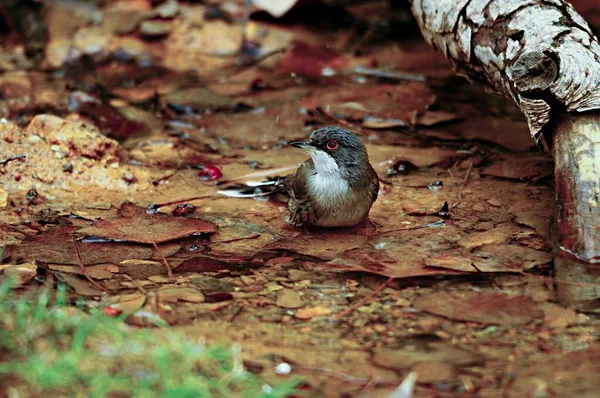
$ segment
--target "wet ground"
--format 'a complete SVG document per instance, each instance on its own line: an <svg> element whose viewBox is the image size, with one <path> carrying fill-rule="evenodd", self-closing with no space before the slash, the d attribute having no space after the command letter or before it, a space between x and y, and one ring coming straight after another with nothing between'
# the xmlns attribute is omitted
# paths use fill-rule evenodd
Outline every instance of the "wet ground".
<svg viewBox="0 0 600 398"><path fill-rule="evenodd" d="M600 323L593 316L576 313L556 305L549 238L554 202L551 159L533 144L522 116L512 104L454 76L444 58L423 44L406 8L374 4L335 9L313 5L278 20L256 9L243 37L240 21L244 15L243 2L134 1L106 1L102 6L84 2L54 2L33 13L47 24L46 39L19 35L5 6L2 15L10 29L1 32L0 71L0 258L29 285L67 283L72 293L106 309L107 316L128 312L132 324L146 326L157 316L192 336L241 345L248 369L272 378L302 375L304 395L387 397L411 370L419 374L415 397L452 396L511 397L596 396ZM285 204L278 200L228 198L217 191L234 184L287 175L305 159L304 153L286 145L327 124L351 129L363 139L382 184L368 223L347 230L295 229L284 222ZM42 53L28 59L26 51L42 47Z"/></svg>

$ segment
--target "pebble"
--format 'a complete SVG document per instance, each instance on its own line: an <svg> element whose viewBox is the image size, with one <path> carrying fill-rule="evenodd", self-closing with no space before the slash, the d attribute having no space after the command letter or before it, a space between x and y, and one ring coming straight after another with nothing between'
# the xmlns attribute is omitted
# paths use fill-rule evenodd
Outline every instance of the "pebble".
<svg viewBox="0 0 600 398"><path fill-rule="evenodd" d="M270 282L265 285L265 287L268 292L274 292L283 289L283 287L276 282Z"/></svg>
<svg viewBox="0 0 600 398"><path fill-rule="evenodd" d="M502 205L502 203L497 199L494 198L487 200L487 203L491 205L492 206L497 207L501 207Z"/></svg>
<svg viewBox="0 0 600 398"><path fill-rule="evenodd" d="M301 320L308 320L314 317L319 316L328 315L332 313L332 311L330 308L320 307L314 307L310 308L306 308L298 310L295 315L295 318Z"/></svg>
<svg viewBox="0 0 600 398"><path fill-rule="evenodd" d="M483 203L477 203L471 207L475 211L483 213L487 212L488 209L487 208Z"/></svg>
<svg viewBox="0 0 600 398"><path fill-rule="evenodd" d="M275 303L278 307L290 309L302 308L305 304L299 294L293 290L289 289L282 289L277 292L276 301Z"/></svg>
<svg viewBox="0 0 600 398"><path fill-rule="evenodd" d="M13 287L21 287L28 283L29 281L37 275L37 266L31 263L23 263L25 264L11 265L4 269L3 274L8 278L12 280L14 284Z"/></svg>
<svg viewBox="0 0 600 398"><path fill-rule="evenodd" d="M7 190L0 186L0 209L5 208L8 206L9 196Z"/></svg>
<svg viewBox="0 0 600 398"><path fill-rule="evenodd" d="M288 280L295 282L310 279L314 276L314 273L306 271L294 269L289 269L288 272Z"/></svg>
<svg viewBox="0 0 600 398"><path fill-rule="evenodd" d="M143 22L142 22L139 28L139 32L143 35L147 37L160 37L165 36L169 34L171 30L171 24L170 22L155 20L148 20Z"/></svg>

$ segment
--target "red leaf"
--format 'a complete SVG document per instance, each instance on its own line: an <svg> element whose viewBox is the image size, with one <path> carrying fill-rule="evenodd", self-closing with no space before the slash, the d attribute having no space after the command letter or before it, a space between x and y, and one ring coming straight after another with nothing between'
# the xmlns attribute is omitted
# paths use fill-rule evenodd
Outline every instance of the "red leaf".
<svg viewBox="0 0 600 398"><path fill-rule="evenodd" d="M160 213L148 214L146 209L138 207L130 203L125 203L120 210L120 217L108 220L97 220L93 226L88 227L78 230L78 234L97 236L110 239L127 241L151 244L164 242L188 236L199 233L212 233L217 231L217 226L213 224L199 219L175 217Z"/></svg>

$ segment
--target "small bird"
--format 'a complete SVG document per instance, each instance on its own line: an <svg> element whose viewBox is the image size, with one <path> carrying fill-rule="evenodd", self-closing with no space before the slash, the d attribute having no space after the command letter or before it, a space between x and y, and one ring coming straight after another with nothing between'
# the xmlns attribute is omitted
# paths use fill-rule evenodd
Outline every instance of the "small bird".
<svg viewBox="0 0 600 398"><path fill-rule="evenodd" d="M353 133L338 127L329 126L315 130L306 142L292 142L290 145L304 150L312 158L305 161L295 172L284 179L281 184L290 196L286 221L294 226L310 225L322 227L349 227L359 224L367 218L372 205L378 197L379 181L378 176L369 161L366 149L360 139Z"/></svg>

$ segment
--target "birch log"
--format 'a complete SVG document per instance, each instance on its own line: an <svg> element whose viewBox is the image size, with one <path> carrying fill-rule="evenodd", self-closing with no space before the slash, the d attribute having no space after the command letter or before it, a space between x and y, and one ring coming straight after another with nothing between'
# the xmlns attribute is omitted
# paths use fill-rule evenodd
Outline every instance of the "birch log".
<svg viewBox="0 0 600 398"><path fill-rule="evenodd" d="M558 296L565 305L584 310L598 309L600 303L600 45L587 23L568 3L562 0L410 0L413 13L427 42L440 51L451 61L455 69L470 80L484 83L500 94L512 99L520 108L525 116L533 140L551 151L555 159L555 176L557 205L555 225L555 271Z"/></svg>

